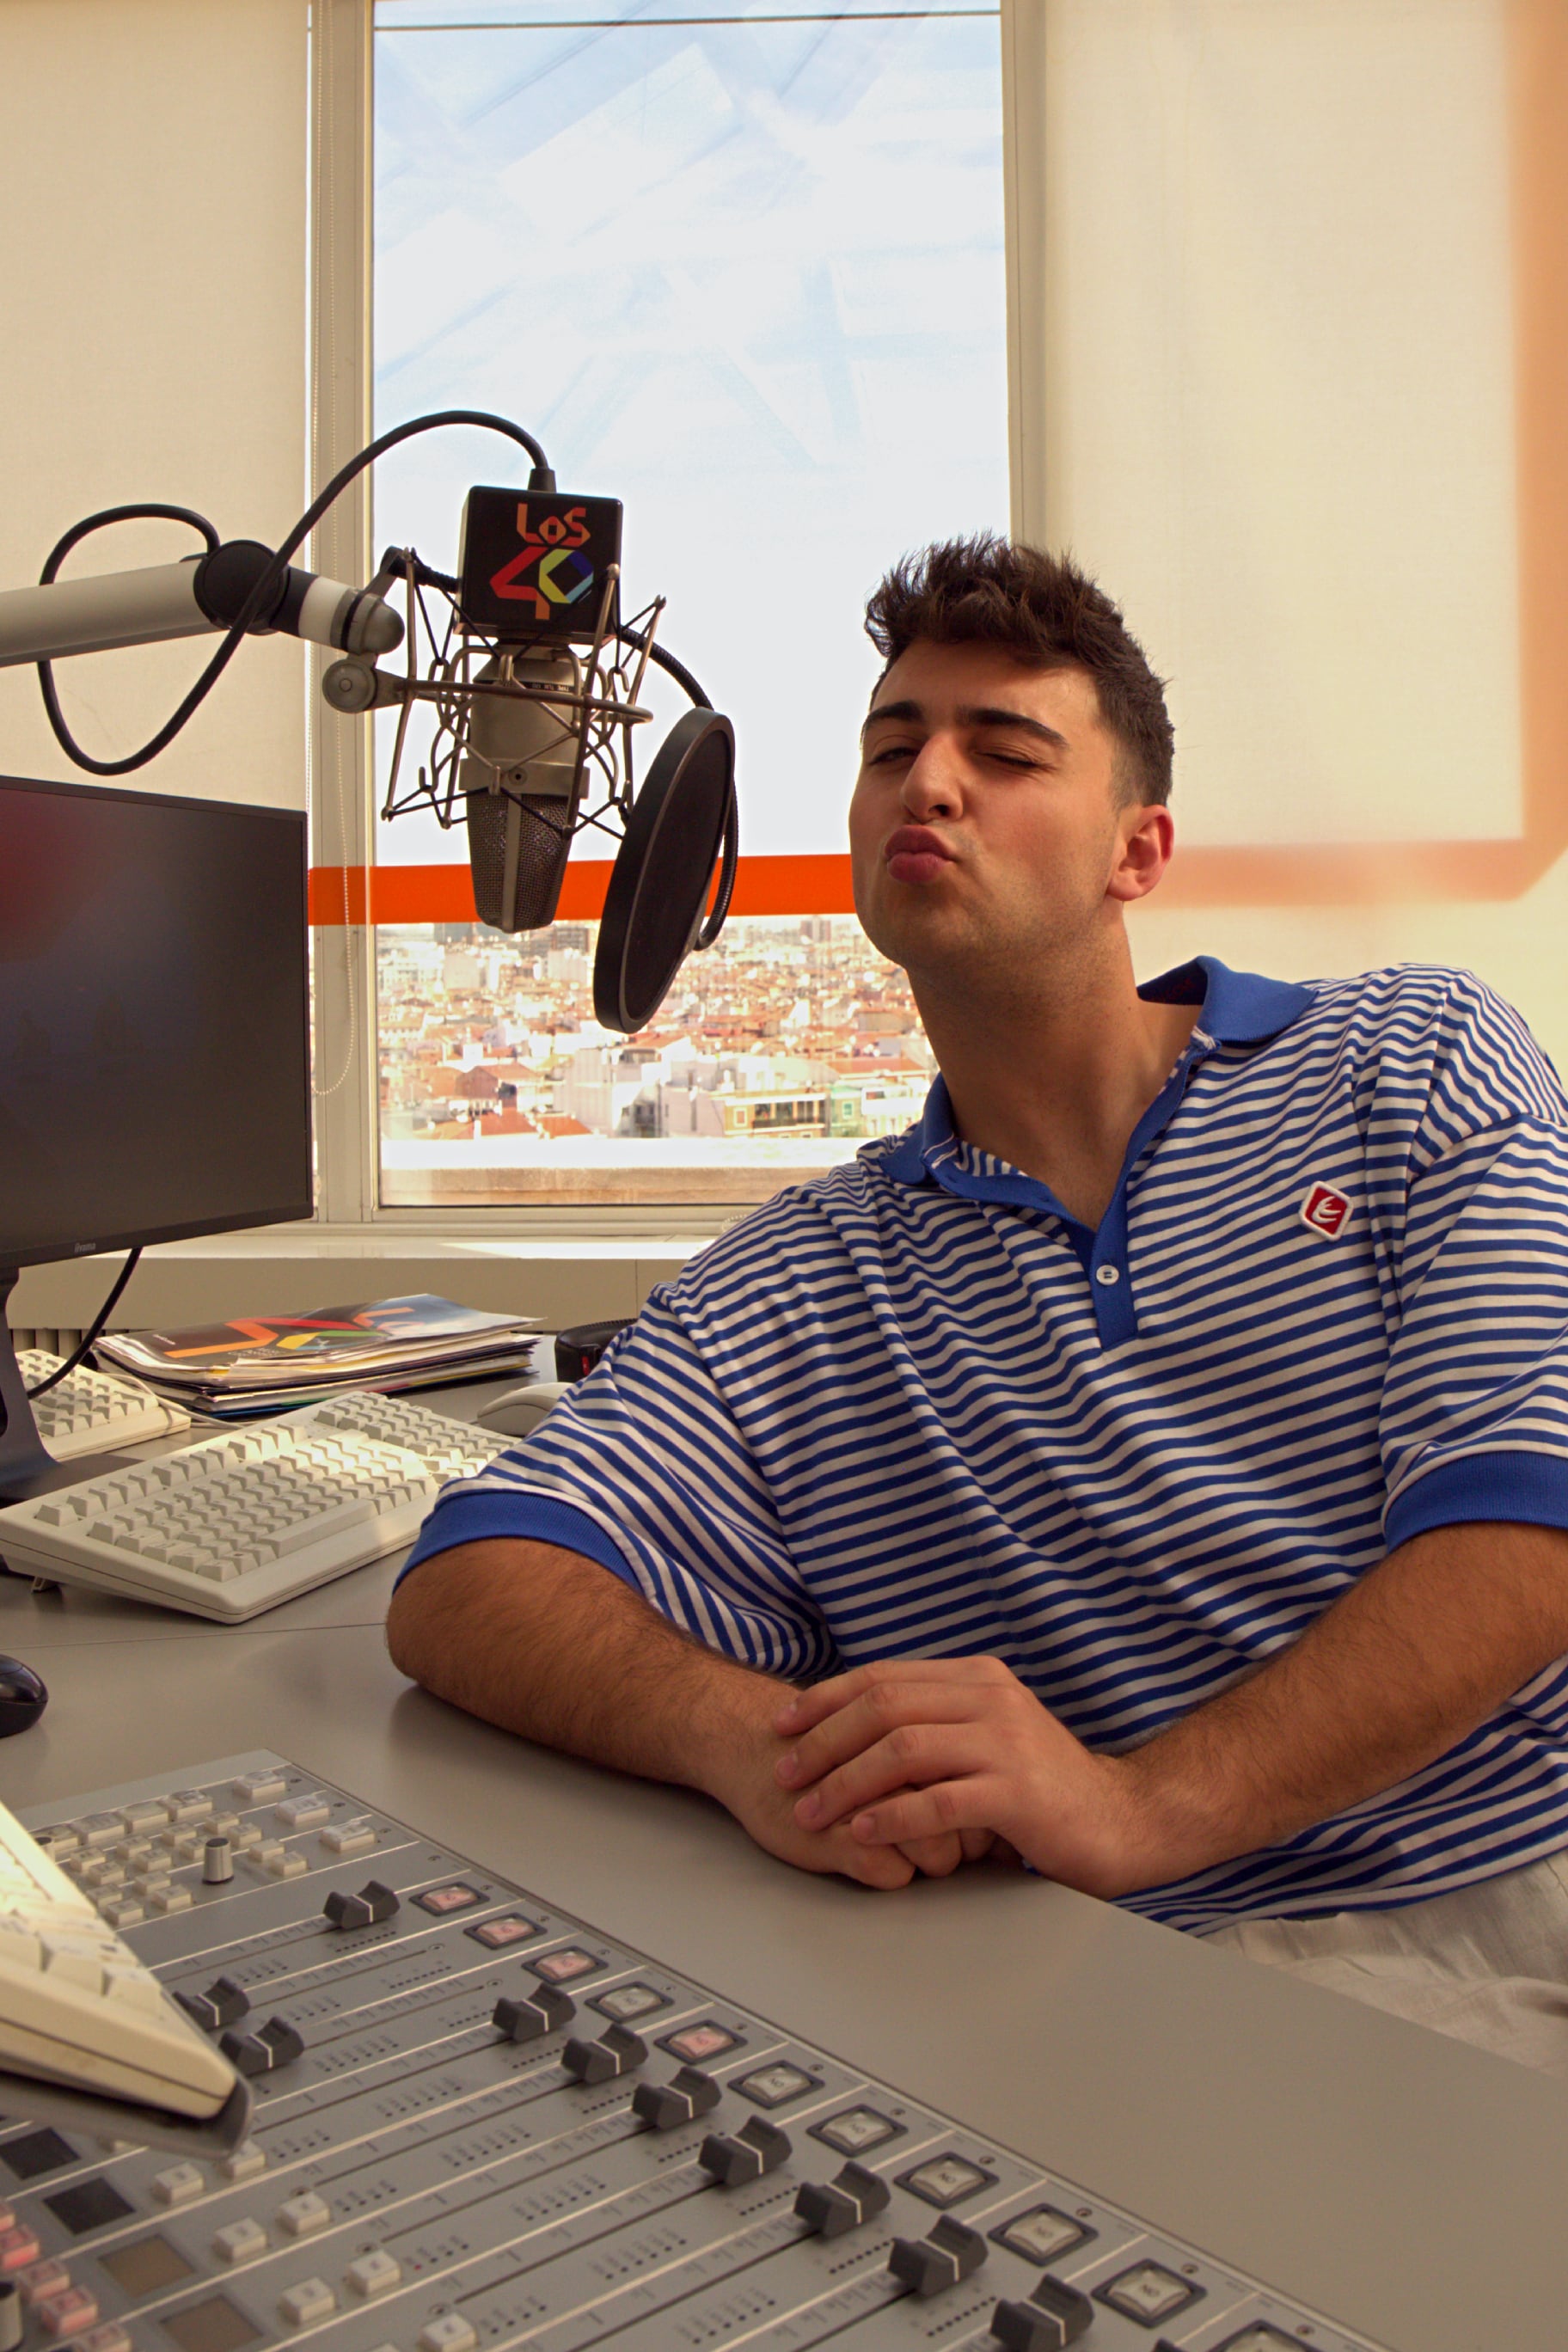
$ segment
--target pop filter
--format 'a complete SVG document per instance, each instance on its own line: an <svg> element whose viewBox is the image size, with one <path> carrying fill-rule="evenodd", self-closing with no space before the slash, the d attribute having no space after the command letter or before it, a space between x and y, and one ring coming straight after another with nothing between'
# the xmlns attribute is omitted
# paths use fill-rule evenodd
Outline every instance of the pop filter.
<svg viewBox="0 0 1568 2352"><path fill-rule="evenodd" d="M595 1014L604 1026L632 1034L652 1018L693 944L708 944L722 921L735 875L734 738L730 720L705 708L690 709L678 719L650 765L647 780L633 803L608 886L595 965ZM715 863L722 851L724 861L718 902L703 940L698 940Z"/></svg>

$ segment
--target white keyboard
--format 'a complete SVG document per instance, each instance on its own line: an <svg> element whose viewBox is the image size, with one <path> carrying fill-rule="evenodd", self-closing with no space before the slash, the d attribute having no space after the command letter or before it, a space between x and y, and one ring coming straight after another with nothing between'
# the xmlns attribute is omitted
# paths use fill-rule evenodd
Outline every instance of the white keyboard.
<svg viewBox="0 0 1568 2352"><path fill-rule="evenodd" d="M0 1804L0 2068L98 2097L153 2106L203 2122L215 2117L235 2094L238 2078L228 2060L164 1993L154 1977L48 1854Z"/></svg>
<svg viewBox="0 0 1568 2352"><path fill-rule="evenodd" d="M57 1460L66 1461L89 1453L105 1451L189 1427L193 1417L179 1404L167 1402L131 1375L107 1375L80 1365L55 1388L33 1401L32 1411L43 1444ZM19 1350L16 1359L26 1386L30 1390L57 1370L65 1359L40 1349Z"/></svg>
<svg viewBox="0 0 1568 2352"><path fill-rule="evenodd" d="M60 1582L86 1584L225 1622L242 1621L413 1541L443 1482L479 1472L505 1449L510 1440L397 1397L353 1391L204 1440L121 1470L0 1509L0 1556L14 1571Z"/></svg>

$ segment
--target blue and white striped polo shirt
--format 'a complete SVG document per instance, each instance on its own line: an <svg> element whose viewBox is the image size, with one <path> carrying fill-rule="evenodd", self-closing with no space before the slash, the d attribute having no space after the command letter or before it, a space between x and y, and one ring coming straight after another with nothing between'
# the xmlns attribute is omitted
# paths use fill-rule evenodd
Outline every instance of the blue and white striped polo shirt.
<svg viewBox="0 0 1568 2352"><path fill-rule="evenodd" d="M1188 1047L1131 1139L1113 1203L1091 1234L1039 1182L959 1139L940 1079L919 1126L763 1206L696 1257L529 1441L440 1499L413 1559L485 1536L536 1536L593 1557L709 1645L793 1678L895 1655L996 1654L1090 1747L1136 1745L1283 1648L1389 1549L1426 1528L1467 1519L1568 1523L1568 1100L1521 1018L1470 975L1410 967L1300 987L1235 973L1206 957L1147 986L1145 997L1202 1005ZM1440 1760L1392 1790L1279 1845L1125 1900L1129 1907L1197 1931L1231 1917L1394 1904L1444 1892L1568 1846L1568 1660L1551 1666Z"/></svg>

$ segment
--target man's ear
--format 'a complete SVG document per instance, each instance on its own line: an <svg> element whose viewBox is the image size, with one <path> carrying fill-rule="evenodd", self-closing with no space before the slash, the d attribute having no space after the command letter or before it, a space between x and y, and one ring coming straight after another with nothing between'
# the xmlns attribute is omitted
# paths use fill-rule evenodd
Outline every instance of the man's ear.
<svg viewBox="0 0 1568 2352"><path fill-rule="evenodd" d="M1173 853L1174 824L1167 806L1147 804L1131 806L1121 813L1117 825L1120 852L1108 884L1109 898L1128 904L1144 897L1158 885Z"/></svg>

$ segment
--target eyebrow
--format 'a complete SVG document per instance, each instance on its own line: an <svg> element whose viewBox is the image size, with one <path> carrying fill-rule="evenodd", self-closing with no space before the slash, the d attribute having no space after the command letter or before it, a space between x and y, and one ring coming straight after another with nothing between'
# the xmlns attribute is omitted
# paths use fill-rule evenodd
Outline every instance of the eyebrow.
<svg viewBox="0 0 1568 2352"><path fill-rule="evenodd" d="M1058 750L1068 750L1068 739L1055 729L1020 711L999 706L961 707L955 715L963 725L979 728L1009 728L1025 731ZM922 706L912 699L876 707L868 712L861 730L862 738L879 720L923 723L928 717Z"/></svg>

